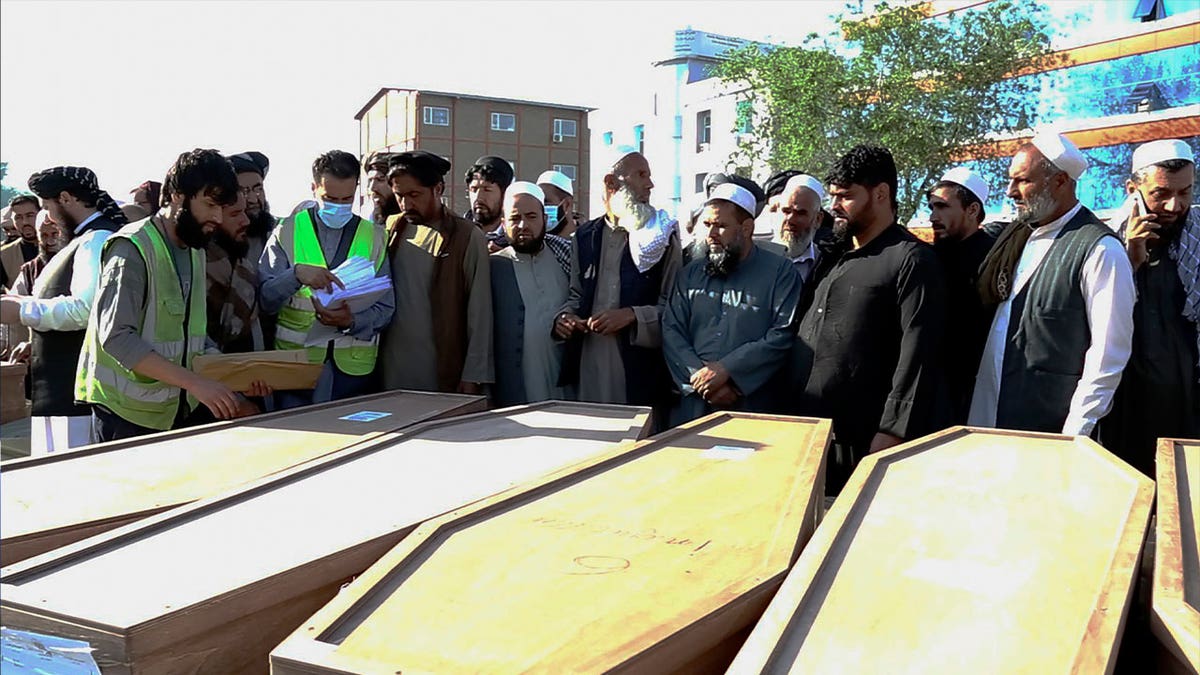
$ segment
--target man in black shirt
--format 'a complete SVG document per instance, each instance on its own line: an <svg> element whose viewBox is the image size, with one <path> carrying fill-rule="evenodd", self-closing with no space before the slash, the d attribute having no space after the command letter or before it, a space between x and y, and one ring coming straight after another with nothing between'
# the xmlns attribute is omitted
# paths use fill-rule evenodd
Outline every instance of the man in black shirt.
<svg viewBox="0 0 1200 675"><path fill-rule="evenodd" d="M940 266L933 250L896 222L897 171L890 152L878 146L856 146L836 162L827 179L834 218L834 235L841 243L824 255L815 278L820 279L799 329L793 357L798 414L833 418L834 437L826 480L826 494L837 494L861 457L933 431L940 373L939 349L945 322L945 290Z"/></svg>
<svg viewBox="0 0 1200 675"><path fill-rule="evenodd" d="M0 286L11 288L17 280L21 266L37 257L39 251L37 235L36 217L41 208L38 198L32 195L19 195L10 200L9 208L19 237L0 247L0 273L3 277L0 281Z"/></svg>
<svg viewBox="0 0 1200 675"><path fill-rule="evenodd" d="M943 351L947 385L953 424L966 424L975 377L995 308L984 306L977 288L979 269L995 241L995 236L981 228L989 188L982 178L964 166L949 170L926 194L934 240L934 248L942 265L946 283L946 301L953 318L948 317Z"/></svg>

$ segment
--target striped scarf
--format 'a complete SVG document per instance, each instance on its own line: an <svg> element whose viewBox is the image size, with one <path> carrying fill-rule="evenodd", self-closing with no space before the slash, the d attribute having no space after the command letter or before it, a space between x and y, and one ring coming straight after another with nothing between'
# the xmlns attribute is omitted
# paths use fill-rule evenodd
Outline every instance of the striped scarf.
<svg viewBox="0 0 1200 675"><path fill-rule="evenodd" d="M235 259L220 245L213 241L206 249L207 257L206 276L208 333L221 351L259 349L264 347L255 343L254 326L258 319L258 276L255 256L246 256Z"/></svg>
<svg viewBox="0 0 1200 675"><path fill-rule="evenodd" d="M1192 205L1189 210L1179 237L1168 249L1168 254L1175 263L1185 294L1185 300L1182 315L1197 326L1197 349L1200 354L1200 205Z"/></svg>

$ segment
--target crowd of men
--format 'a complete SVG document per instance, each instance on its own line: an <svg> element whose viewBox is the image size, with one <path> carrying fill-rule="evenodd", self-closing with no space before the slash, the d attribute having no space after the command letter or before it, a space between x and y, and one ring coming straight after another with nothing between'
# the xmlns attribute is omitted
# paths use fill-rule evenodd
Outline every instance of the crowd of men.
<svg viewBox="0 0 1200 675"><path fill-rule="evenodd" d="M1017 209L1011 223L985 223L984 206L995 188L967 168L953 168L926 192L935 243L926 244L897 222L897 167L886 148L855 146L818 177L799 170L779 171L761 186L740 175L710 175L703 205L681 224L652 204L651 166L640 152L620 147L601 176L604 212L590 220L577 216L572 180L553 170L520 182L502 157L484 156L464 172L471 209L461 217L446 206L447 159L421 150L357 158L341 150L324 153L312 165L312 197L283 218L272 214L263 188L270 162L258 151L231 155L199 149L181 154L161 182L148 181L132 191L132 203L119 207L85 167L53 167L28 178L29 191L9 204L13 231L3 248L2 322L30 331L9 357L29 360L35 453L392 389L486 394L497 407L554 399L653 406L661 426L674 426L719 409L831 417L834 431L826 490L835 495L861 457L954 424L1092 436L1145 473L1152 473L1156 437L1200 437L1200 208L1193 203L1194 155L1182 140L1153 141L1134 151L1125 207L1106 224L1079 201L1075 191L1088 160L1066 137L1043 133L1019 148L1009 167L1006 193ZM302 349L321 372L314 389L283 391L261 381L239 393L191 368L200 354ZM318 292L345 286L333 270L356 257L392 286L367 306L320 302ZM362 174L374 208L365 218L353 210Z"/></svg>

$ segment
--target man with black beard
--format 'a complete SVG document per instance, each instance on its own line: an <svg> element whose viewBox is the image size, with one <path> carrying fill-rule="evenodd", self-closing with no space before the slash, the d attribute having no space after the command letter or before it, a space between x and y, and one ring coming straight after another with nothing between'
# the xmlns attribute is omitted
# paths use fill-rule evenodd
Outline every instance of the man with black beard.
<svg viewBox="0 0 1200 675"><path fill-rule="evenodd" d="M92 416L88 406L76 404L76 367L99 284L102 251L110 235L126 223L125 216L108 193L100 189L95 174L88 168L60 166L41 171L28 178L29 189L40 198L47 213L62 229L69 243L47 263L29 297L6 296L0 301L4 323L18 322L32 329L30 373L33 414L31 437L32 452L42 454L93 443Z"/></svg>
<svg viewBox="0 0 1200 675"><path fill-rule="evenodd" d="M181 154L168 172L163 187L163 207L151 217L123 228L105 243L99 295L89 321L76 379L76 399L91 404L97 440L104 442L171 429L183 425L199 401L219 419L231 419L244 413L246 402L222 383L199 376L190 369L193 359L205 351L207 333L204 248L223 221L223 207L234 203L238 194L238 182L231 164L218 151L198 149Z"/></svg>
<svg viewBox="0 0 1200 675"><path fill-rule="evenodd" d="M552 323L569 290L568 273L545 244L550 235L546 234L544 191L534 183L520 181L511 184L506 191L503 206L506 236L511 245L490 255L491 290L493 295L494 345L496 360L494 398L497 406L515 405L555 399L570 399L568 388L558 386L563 346L544 328Z"/></svg>
<svg viewBox="0 0 1200 675"><path fill-rule="evenodd" d="M264 181L269 169L269 160L264 154L254 151L249 151L230 156L230 161L237 175L240 193L246 198L244 212L249 221L245 234L245 240L247 247L246 255L256 262L261 256L267 239L277 224L277 218L271 213L265 193Z"/></svg>
<svg viewBox="0 0 1200 675"><path fill-rule="evenodd" d="M0 287L11 288L15 283L22 265L36 258L38 253L36 218L41 209L38 198L32 195L18 195L10 200L9 208L19 235L16 239L0 247Z"/></svg>
<svg viewBox="0 0 1200 675"><path fill-rule="evenodd" d="M840 158L826 178L838 247L824 255L815 276L817 283L811 303L805 310L793 348L794 414L832 418L834 434L826 482L827 495L838 493L861 457L936 430L945 417L937 415L941 361L939 351L945 323L945 291L940 265L932 249L896 223L897 171L891 153L883 147L858 145Z"/></svg>
<svg viewBox="0 0 1200 675"><path fill-rule="evenodd" d="M366 186L373 203L372 221L378 226L385 227L388 218L399 213L400 209L388 180L388 169L389 159L393 153L374 152L369 155L363 164L366 175Z"/></svg>
<svg viewBox="0 0 1200 675"><path fill-rule="evenodd" d="M1066 137L1044 132L1019 148L1010 165L1008 194L1017 206L1017 218L1002 232L981 268L979 287L984 304L996 307L981 359L967 422L979 426L1088 436L1107 412L1131 351L1135 289L1130 263L1117 236L1076 199L1077 180L1087 167L1087 159Z"/></svg>
<svg viewBox="0 0 1200 675"><path fill-rule="evenodd" d="M670 425L682 424L720 408L764 413L770 409L776 396L770 383L784 364L796 331L796 310L801 288L799 276L788 260L757 246L753 243L755 195L732 182L715 186L700 216L707 230L707 251L680 272L662 319L664 357L681 398L672 411Z"/></svg>
<svg viewBox="0 0 1200 675"><path fill-rule="evenodd" d="M965 167L956 167L947 172L926 194L934 240L934 248L942 264L947 286L947 306L952 313L944 340L945 370L953 424L966 424L976 373L993 312L991 307L984 307L978 291L979 269L995 241L994 237L981 227L989 188L981 177Z"/></svg>
<svg viewBox="0 0 1200 675"><path fill-rule="evenodd" d="M477 159L474 165L466 172L465 179L468 184L468 193L469 207L466 217L475 222L488 239L489 253L493 253L507 246L501 209L504 193L513 180L514 175L512 165L503 158L496 156L485 156Z"/></svg>
<svg viewBox="0 0 1200 675"><path fill-rule="evenodd" d="M208 335L222 353L238 353L264 350L267 345L260 322L259 295L258 258L249 254L251 243L248 233L251 223L246 206L248 199L245 191L239 191L235 202L224 207L221 222L206 250L206 295Z"/></svg>

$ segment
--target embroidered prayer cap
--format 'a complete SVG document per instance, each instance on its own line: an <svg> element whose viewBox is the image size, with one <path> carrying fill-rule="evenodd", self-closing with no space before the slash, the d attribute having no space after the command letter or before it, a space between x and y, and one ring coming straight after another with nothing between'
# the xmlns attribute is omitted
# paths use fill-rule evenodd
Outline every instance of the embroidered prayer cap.
<svg viewBox="0 0 1200 675"><path fill-rule="evenodd" d="M254 172L265 178L269 169L269 160L263 153L255 151L248 151L229 156L229 159L236 173Z"/></svg>
<svg viewBox="0 0 1200 675"><path fill-rule="evenodd" d="M523 194L532 196L540 203L544 205L545 201L545 196L544 192L537 184L526 181L518 181L511 184L505 192L505 199L515 199L516 196Z"/></svg>
<svg viewBox="0 0 1200 675"><path fill-rule="evenodd" d="M1174 160L1183 160L1195 164L1193 149L1185 142L1177 139L1162 139L1143 144L1134 151L1132 161L1132 172L1136 173L1151 166Z"/></svg>
<svg viewBox="0 0 1200 675"><path fill-rule="evenodd" d="M611 174L618 164L627 157L633 154L642 154L636 147L628 145L618 145L611 150L607 159L605 167L607 173Z"/></svg>
<svg viewBox="0 0 1200 675"><path fill-rule="evenodd" d="M1071 141L1061 134L1049 132L1043 132L1034 136L1031 142L1053 165L1066 173L1074 180L1078 180L1088 167L1088 160L1083 154Z"/></svg>
<svg viewBox="0 0 1200 675"><path fill-rule="evenodd" d="M537 178L535 182L539 185L551 185L561 190L569 195L573 196L573 183L571 179L561 172L552 170L542 172Z"/></svg>
<svg viewBox="0 0 1200 675"><path fill-rule="evenodd" d="M765 194L768 199L782 193L785 189L789 180L794 176L801 175L802 171L788 169L776 173L770 176L763 184L763 189Z"/></svg>
<svg viewBox="0 0 1200 675"><path fill-rule="evenodd" d="M740 207L748 214L753 217L755 213L756 203L754 195L748 190L732 182L717 184L709 194L705 206L719 200L732 203Z"/></svg>
<svg viewBox="0 0 1200 675"><path fill-rule="evenodd" d="M467 172L466 176L468 183L476 172L485 171L495 177L495 183L503 190L508 188L513 181L514 173L512 164L502 157L489 155L478 158Z"/></svg>
<svg viewBox="0 0 1200 675"><path fill-rule="evenodd" d="M788 193L800 188L807 188L813 191L817 195L819 200L824 201L826 193L820 180L810 175L804 174L796 174L788 179L782 192Z"/></svg>
<svg viewBox="0 0 1200 675"><path fill-rule="evenodd" d="M986 204L990 192L987 184L981 176L966 167L956 167L949 170L939 179L944 182L952 182L965 188L977 197L981 203Z"/></svg>

